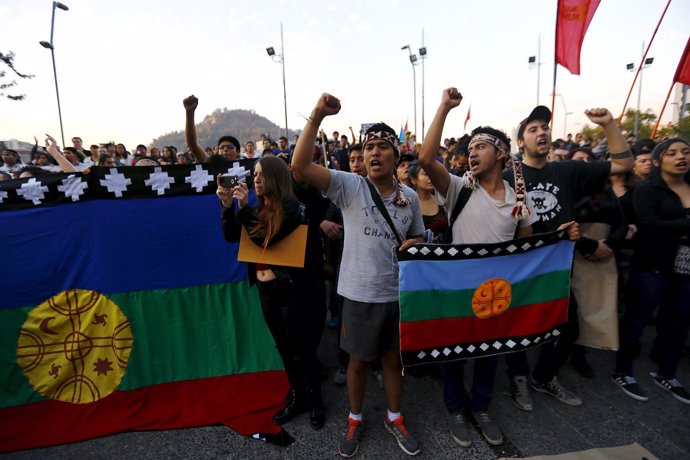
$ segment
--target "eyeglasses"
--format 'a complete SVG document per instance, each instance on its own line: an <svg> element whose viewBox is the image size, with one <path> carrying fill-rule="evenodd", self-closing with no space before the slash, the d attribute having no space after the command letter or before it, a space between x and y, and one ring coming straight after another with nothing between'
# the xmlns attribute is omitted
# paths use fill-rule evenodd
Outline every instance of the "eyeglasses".
<svg viewBox="0 0 690 460"><path fill-rule="evenodd" d="M220 150L228 150L232 151L236 150L236 147L234 145L230 144L223 144L225 145L221 145L217 148Z"/></svg>

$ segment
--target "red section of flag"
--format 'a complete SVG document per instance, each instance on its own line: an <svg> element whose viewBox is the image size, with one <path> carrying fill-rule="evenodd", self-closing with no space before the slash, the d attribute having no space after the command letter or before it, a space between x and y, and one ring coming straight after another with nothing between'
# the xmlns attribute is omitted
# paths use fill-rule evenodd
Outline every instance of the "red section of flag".
<svg viewBox="0 0 690 460"><path fill-rule="evenodd" d="M466 132L466 128L467 124L471 117L471 104L470 106L468 109L468 110L465 121L464 122L464 128L463 128Z"/></svg>
<svg viewBox="0 0 690 460"><path fill-rule="evenodd" d="M674 76L674 82L690 85L690 36L680 60L678 67Z"/></svg>
<svg viewBox="0 0 690 460"><path fill-rule="evenodd" d="M601 0L558 0L556 32L556 62L562 65L575 75L580 75L580 54L584 37L594 14Z"/></svg>
<svg viewBox="0 0 690 460"><path fill-rule="evenodd" d="M289 387L284 371L267 371L169 383L149 386L136 390L115 392L103 399L89 404L72 404L51 400L0 409L0 451L11 451L80 441L127 430L158 430L217 424L223 424L245 435L280 432L280 427L271 422L271 416L284 405L284 395Z"/></svg>
<svg viewBox="0 0 690 460"><path fill-rule="evenodd" d="M565 298L548 302L523 306L509 310L504 314L487 319L481 319L477 317L465 318L451 318L435 320L411 322L404 322L400 324L401 334L401 351L407 351L438 347L442 346L476 342L503 337L514 337L535 335L546 331L567 321L567 311L569 298Z"/></svg>

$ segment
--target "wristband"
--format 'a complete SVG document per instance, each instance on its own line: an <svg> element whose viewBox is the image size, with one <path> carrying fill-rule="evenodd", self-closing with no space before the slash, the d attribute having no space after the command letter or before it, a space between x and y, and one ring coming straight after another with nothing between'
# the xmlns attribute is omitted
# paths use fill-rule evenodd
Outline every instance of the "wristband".
<svg viewBox="0 0 690 460"><path fill-rule="evenodd" d="M627 151L620 153L610 153L609 157L613 160L624 159L633 157L633 154L631 150L627 150Z"/></svg>

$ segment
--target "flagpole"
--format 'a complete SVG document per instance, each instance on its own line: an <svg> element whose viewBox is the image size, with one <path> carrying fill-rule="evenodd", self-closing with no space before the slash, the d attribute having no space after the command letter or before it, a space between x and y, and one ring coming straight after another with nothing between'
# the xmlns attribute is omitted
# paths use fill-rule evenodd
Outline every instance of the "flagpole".
<svg viewBox="0 0 690 460"><path fill-rule="evenodd" d="M555 33L554 60L553 84L552 95L552 100L551 109L552 117L550 121L551 128L553 125L555 105L556 90L557 72L558 58L557 60L558 46L558 21L560 10L560 1L558 1L557 3L556 22Z"/></svg>
<svg viewBox="0 0 690 460"><path fill-rule="evenodd" d="M662 117L664 113L667 104L673 89L676 82L674 81L671 85L664 103L659 116L657 120L657 122L650 136L653 141L654 138L656 133Z"/></svg>
<svg viewBox="0 0 690 460"><path fill-rule="evenodd" d="M646 57L662 21L671 2L671 0L668 0L665 8L655 29L649 44L646 49L639 65L632 84L631 86L622 111L618 120L618 126L620 127L624 116L627 105L634 87L645 61Z"/></svg>

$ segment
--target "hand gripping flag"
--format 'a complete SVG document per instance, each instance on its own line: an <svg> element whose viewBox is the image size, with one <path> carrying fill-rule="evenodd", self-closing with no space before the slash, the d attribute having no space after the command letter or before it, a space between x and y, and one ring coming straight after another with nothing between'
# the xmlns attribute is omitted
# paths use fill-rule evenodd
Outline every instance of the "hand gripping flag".
<svg viewBox="0 0 690 460"><path fill-rule="evenodd" d="M440 362L507 353L522 350L556 339L561 333L561 328L566 321L570 287L570 275L574 242L561 240L562 232L554 232L501 243L481 245L416 245L399 255L400 279L400 333L402 361L405 366L434 362Z"/></svg>

